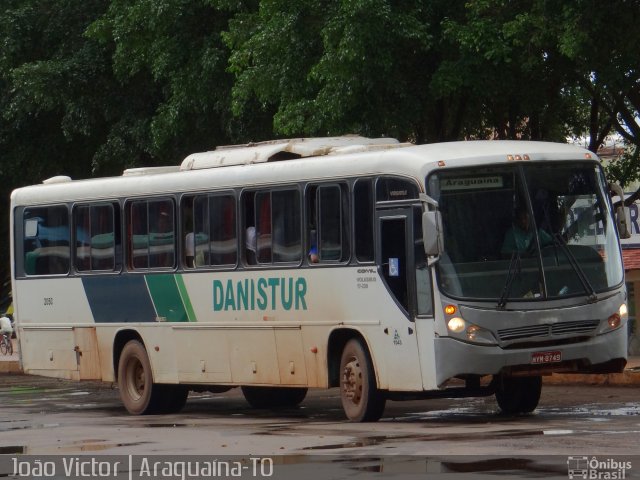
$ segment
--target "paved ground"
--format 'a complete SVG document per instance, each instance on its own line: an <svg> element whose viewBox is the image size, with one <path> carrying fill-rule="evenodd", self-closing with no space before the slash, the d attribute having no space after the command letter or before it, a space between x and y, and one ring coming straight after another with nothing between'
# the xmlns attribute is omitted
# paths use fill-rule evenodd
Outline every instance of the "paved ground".
<svg viewBox="0 0 640 480"><path fill-rule="evenodd" d="M175 415L135 417L126 413L113 386L99 382L77 382L16 374L0 374L0 477L23 478L12 474L14 457L29 463L43 455L64 455L87 459L96 455L124 461L133 457L178 461L216 458L229 459L239 456L246 462L257 455L273 462L275 473L270 479L397 479L484 478L567 478L567 463L570 458L596 458L608 463L613 458L631 462L635 466L623 476L598 478L640 478L640 395L640 357L633 357L624 374L582 377L573 375L547 377L539 408L532 415L504 416L499 413L493 397L402 402L389 402L382 421L372 424L354 424L346 422L341 408L338 389L312 391L299 408L276 412L250 409L238 388L224 394L192 393L184 411ZM0 357L0 367L18 368L18 357ZM620 474L606 469L595 473Z"/></svg>

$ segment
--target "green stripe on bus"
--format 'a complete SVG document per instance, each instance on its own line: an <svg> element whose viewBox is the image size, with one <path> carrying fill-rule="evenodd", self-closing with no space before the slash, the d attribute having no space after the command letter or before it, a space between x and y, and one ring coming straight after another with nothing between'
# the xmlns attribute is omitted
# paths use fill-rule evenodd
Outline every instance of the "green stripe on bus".
<svg viewBox="0 0 640 480"><path fill-rule="evenodd" d="M161 274L159 275L147 275L145 279L158 317L164 318L166 322L186 322L189 320L174 276L173 274Z"/></svg>
<svg viewBox="0 0 640 480"><path fill-rule="evenodd" d="M175 277L176 282L188 317L188 321L196 323L197 319L191 303L182 275L177 274Z"/></svg>

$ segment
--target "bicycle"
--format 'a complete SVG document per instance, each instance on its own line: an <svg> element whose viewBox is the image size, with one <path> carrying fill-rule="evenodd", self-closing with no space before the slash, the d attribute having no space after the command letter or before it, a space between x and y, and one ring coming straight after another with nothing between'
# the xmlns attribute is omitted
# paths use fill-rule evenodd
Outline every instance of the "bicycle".
<svg viewBox="0 0 640 480"><path fill-rule="evenodd" d="M4 355L12 355L13 353L13 348L10 336L10 334L5 333L1 335L0 342L0 352Z"/></svg>

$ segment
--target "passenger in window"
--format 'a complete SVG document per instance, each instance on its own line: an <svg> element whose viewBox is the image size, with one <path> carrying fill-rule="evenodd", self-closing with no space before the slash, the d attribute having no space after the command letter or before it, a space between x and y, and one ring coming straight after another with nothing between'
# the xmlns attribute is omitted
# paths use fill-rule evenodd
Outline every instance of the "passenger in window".
<svg viewBox="0 0 640 480"><path fill-rule="evenodd" d="M256 260L257 240L256 235L256 230L254 226L250 226L246 228L245 241L245 253L247 264L254 265L257 263Z"/></svg>
<svg viewBox="0 0 640 480"><path fill-rule="evenodd" d="M184 199L182 208L183 232L187 232L184 241L184 245L185 265L189 268L194 268L195 264L195 244L194 225L193 198L188 197Z"/></svg>
<svg viewBox="0 0 640 480"><path fill-rule="evenodd" d="M504 255L510 255L514 252L523 253L532 251L535 247L534 236L534 232L531 228L531 223L529 213L526 207L519 207L516 211L515 217L512 225L507 231L505 235L501 252ZM538 234L541 248L553 243L553 238L544 229L538 228Z"/></svg>
<svg viewBox="0 0 640 480"><path fill-rule="evenodd" d="M185 237L185 258L187 267L191 268L195 267L194 261L195 255L195 239L194 232L188 232Z"/></svg>
<svg viewBox="0 0 640 480"><path fill-rule="evenodd" d="M310 248L308 254L308 258L310 263L318 263L320 259L317 244L317 233L315 229L310 231Z"/></svg>

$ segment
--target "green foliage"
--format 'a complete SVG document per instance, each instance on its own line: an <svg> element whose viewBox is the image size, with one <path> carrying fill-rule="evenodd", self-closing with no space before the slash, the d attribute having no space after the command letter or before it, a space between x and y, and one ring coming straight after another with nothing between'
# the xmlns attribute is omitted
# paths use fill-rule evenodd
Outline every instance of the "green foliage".
<svg viewBox="0 0 640 480"><path fill-rule="evenodd" d="M162 163L176 163L187 153L236 139L233 129L234 125L230 112L230 92L233 78L226 72L228 53L220 38L220 32L225 28L234 9L230 2L222 2L219 10L215 2L178 0L113 0L106 14L92 24L88 31L88 36L105 44L114 44L113 63L114 76L126 87L140 83L155 92L147 111L131 112L137 120L131 132L152 160ZM130 142L123 139L132 125L126 123L119 126L101 150L101 155L105 158L113 151L126 153ZM242 10L241 4L234 7Z"/></svg>
<svg viewBox="0 0 640 480"><path fill-rule="evenodd" d="M7 190L54 175L67 174L76 178L120 173L124 167L178 163L186 154L224 144L262 140L279 136L359 134L394 137L419 143L467 138L525 138L562 141L569 136L589 135L594 152L612 130L623 136L630 146L640 146L640 10L636 0L614 0L604 3L591 0L429 0L97 0L4 0L0 21L0 171ZM638 176L638 149L608 167L610 174L626 185ZM8 198L6 194L0 205L6 218Z"/></svg>
<svg viewBox="0 0 640 480"><path fill-rule="evenodd" d="M446 115L464 102L450 96L451 90L461 86L460 77L456 77L451 84L445 76L435 77L443 60L455 55L455 46L442 38L440 26L446 12L455 12L462 2L391 2L386 0L316 1L289 2L281 0L261 1L259 11L233 19L225 39L232 52L229 69L237 75L234 87L234 110L238 115L246 111L248 101L255 97L264 109L275 108L274 129L283 135L320 135L353 132L371 135L386 135L415 139L419 141L455 138L460 129L453 116Z"/></svg>
<svg viewBox="0 0 640 480"><path fill-rule="evenodd" d="M607 176L609 180L618 183L623 189L632 183L640 181L640 150L639 146L627 144L623 153L620 157L607 163L604 167Z"/></svg>
<svg viewBox="0 0 640 480"><path fill-rule="evenodd" d="M17 176L8 179L11 185L39 182L44 177L60 173L82 176L90 175L89 161L83 162L79 155L90 159L98 143L93 133L101 121L101 103L94 94L109 68L108 59L97 45L87 43L82 37L82 33L95 14L106 8L106 1L96 0L83 2L11 0L0 17L0 40L5 47L0 55L0 105L2 109L0 128L0 147L5 154L2 167Z"/></svg>

